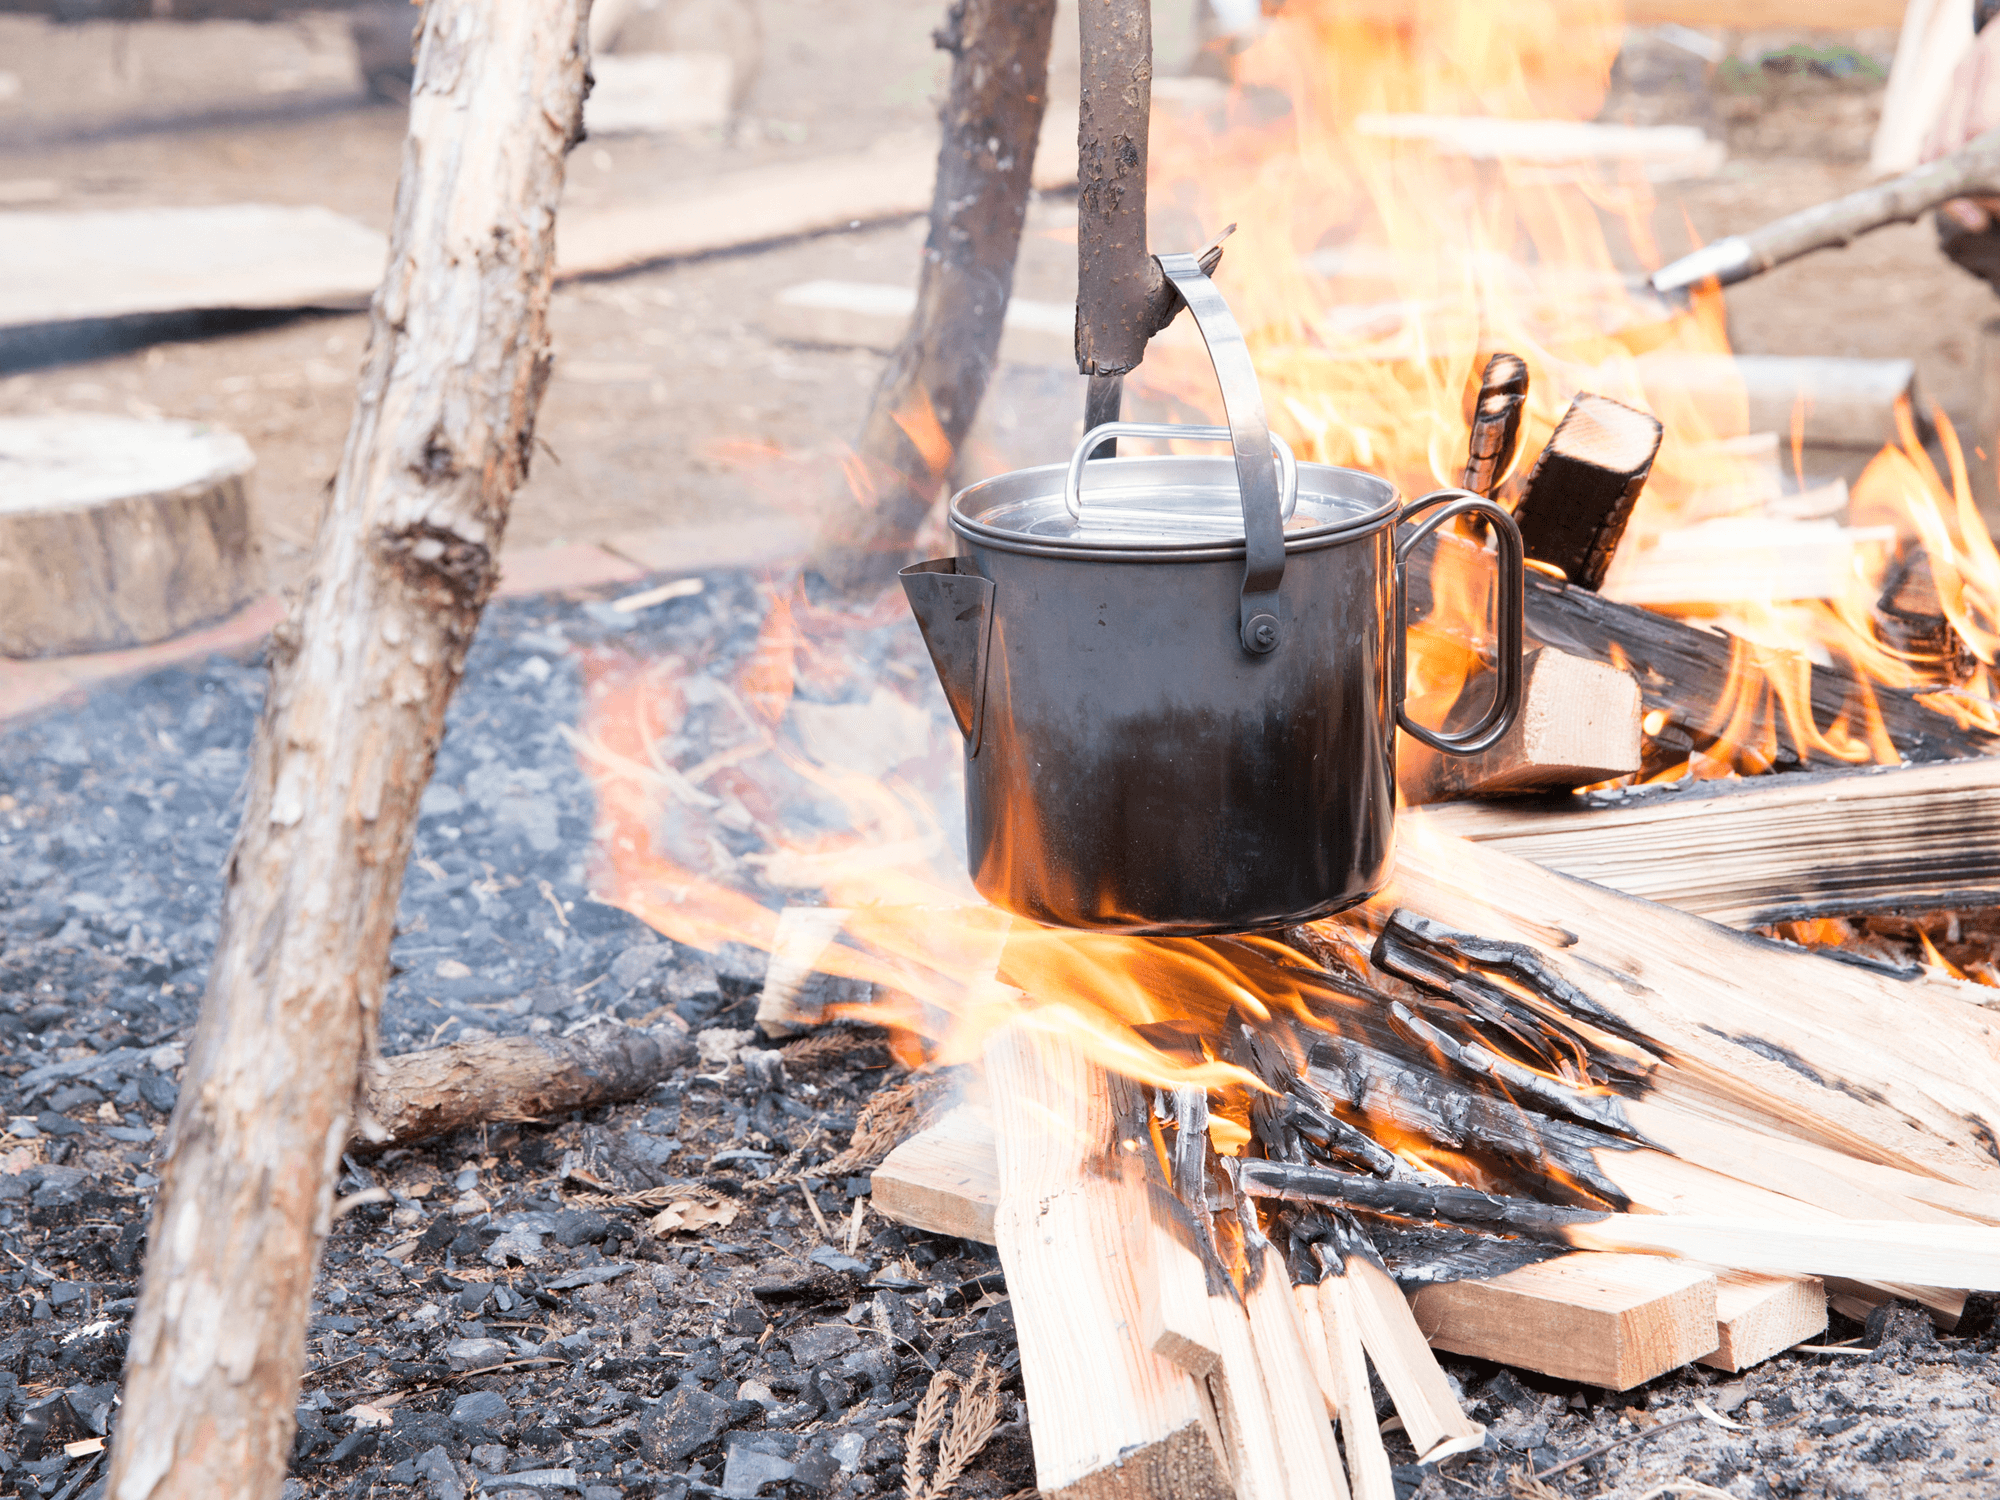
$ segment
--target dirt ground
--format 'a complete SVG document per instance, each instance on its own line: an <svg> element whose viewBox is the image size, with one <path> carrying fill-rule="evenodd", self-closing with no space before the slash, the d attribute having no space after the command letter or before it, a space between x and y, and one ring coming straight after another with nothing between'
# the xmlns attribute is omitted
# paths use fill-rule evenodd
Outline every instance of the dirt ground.
<svg viewBox="0 0 2000 1500"><path fill-rule="evenodd" d="M628 528L809 514L834 454L855 432L883 362L877 353L783 345L760 330L756 313L777 290L811 278L913 283L924 226L913 220L562 286L553 307L557 370L540 418L541 457L513 512L510 547L599 539ZM170 130L142 112L62 129L59 109L0 113L0 204L74 208L253 201L324 204L380 229L389 224L402 130L399 108L320 88L208 113L179 95L196 124ZM273 582L297 580L347 424L352 380L367 332L364 314L302 316L255 329L0 373L0 412L109 411L219 419L253 444ZM586 143L573 158L565 205L592 208L763 162L817 159L900 132L927 131L943 60L929 43L935 0L806 5L800 0L760 0L764 61L733 125L690 137L620 137ZM1914 357L1924 390L1962 423L1975 409L1977 326L2000 311L1991 291L1941 257L1928 224L1887 229L1846 250L1800 261L1729 293L1731 332L1740 351ZM1742 90L1614 94L1606 116L1696 118L1730 141L1733 155L1713 178L1663 185L1653 224L1664 254L1731 231L1861 184L1879 81L1757 74ZM66 27L0 16L5 68L52 98L57 86L84 98L91 59L119 47L118 26ZM1017 423L1005 461L1046 461L1069 441L1076 378L1062 370L1009 370L988 417ZM1054 197L1035 206L1016 284L1016 296L1063 303L1073 297L1073 203ZM201 50L236 56L255 27L185 27L177 68L194 69ZM1058 80L1074 45L1068 17L1059 27ZM1852 39L1885 55L1883 37Z"/></svg>

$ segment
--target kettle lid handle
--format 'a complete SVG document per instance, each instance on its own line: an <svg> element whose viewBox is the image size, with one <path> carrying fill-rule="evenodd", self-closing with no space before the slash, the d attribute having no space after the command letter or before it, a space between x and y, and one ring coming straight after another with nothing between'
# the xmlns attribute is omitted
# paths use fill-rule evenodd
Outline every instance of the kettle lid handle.
<svg viewBox="0 0 2000 1500"><path fill-rule="evenodd" d="M1202 337L1216 373L1233 452L1244 519L1245 571L1239 607L1239 637L1244 649L1254 655L1268 654L1279 643L1279 595L1285 564L1280 484L1269 427L1254 366L1240 328L1223 297L1193 254L1174 252L1157 255L1158 264L1184 300Z"/></svg>

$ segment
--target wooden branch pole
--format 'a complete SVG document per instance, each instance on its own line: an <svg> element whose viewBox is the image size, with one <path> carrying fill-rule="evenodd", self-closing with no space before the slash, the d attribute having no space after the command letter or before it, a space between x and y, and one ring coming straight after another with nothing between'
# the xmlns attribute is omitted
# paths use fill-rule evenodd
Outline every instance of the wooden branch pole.
<svg viewBox="0 0 2000 1500"><path fill-rule="evenodd" d="M1591 805L1569 798L1559 806L1463 804L1425 809L1420 825L1480 843L1568 875L1737 927L1847 914L2000 906L2000 758L1986 757L1931 765L1708 782Z"/></svg>
<svg viewBox="0 0 2000 1500"><path fill-rule="evenodd" d="M1650 280L1656 292L1678 291L1712 278L1728 286L1820 249L1844 247L1863 234L1892 223L1913 222L1928 211L1954 198L1990 196L2000 192L2000 129L1981 134L1957 150L1901 174L1834 200L1800 210L1749 232L1720 239L1658 270Z"/></svg>
<svg viewBox="0 0 2000 1500"><path fill-rule="evenodd" d="M529 0L510 6L434 0L425 9L387 276L374 304L371 349L308 585L272 641L272 682L255 746L245 817L227 868L221 932L169 1139L132 1339L108 1493L119 1500L274 1500L286 1476L316 1254L329 1225L337 1160L349 1136L361 1064L373 1045L401 881L449 699L494 580L509 501L527 468L535 413L549 370L546 317L565 155L580 134L587 0Z"/></svg>
<svg viewBox="0 0 2000 1500"><path fill-rule="evenodd" d="M636 1098L658 1084L673 1067L694 1057L685 1032L665 1027L652 1031L598 1017L566 1035L499 1037L453 1044L371 1061L364 1070L362 1103L356 1125L356 1146L364 1150L384 1150L485 1122L536 1120Z"/></svg>
<svg viewBox="0 0 2000 1500"><path fill-rule="evenodd" d="M848 595L871 594L894 578L946 481L978 408L995 363L1009 298L1047 94L1047 67L1056 0L954 0L936 43L954 56L928 237L923 258L916 315L877 389L857 446L873 493L844 495L825 513L808 566Z"/></svg>

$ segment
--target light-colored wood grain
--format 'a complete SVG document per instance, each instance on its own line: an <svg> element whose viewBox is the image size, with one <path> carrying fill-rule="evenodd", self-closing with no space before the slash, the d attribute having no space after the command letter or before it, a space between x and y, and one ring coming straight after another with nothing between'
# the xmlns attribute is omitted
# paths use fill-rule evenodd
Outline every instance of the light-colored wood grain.
<svg viewBox="0 0 2000 1500"><path fill-rule="evenodd" d="M991 1114L984 1105L965 1104L952 1109L934 1125L897 1145L871 1176L871 1206L886 1218L931 1232L990 1244L994 1242L994 1216L999 1197L997 1158Z"/></svg>
<svg viewBox="0 0 2000 1500"><path fill-rule="evenodd" d="M1304 1284L1294 1288L1304 1326L1307 1349L1328 1415L1336 1419L1349 1484L1355 1500L1393 1500L1396 1492L1392 1470L1374 1410L1365 1355L1352 1306L1352 1293L1344 1277L1331 1277L1317 1284Z"/></svg>
<svg viewBox="0 0 2000 1500"><path fill-rule="evenodd" d="M1758 940L1695 916L1556 873L1505 852L1411 823L1402 828L1394 879L1374 908L1406 907L1455 929L1533 945L1550 966L1659 1056L1673 1058L1672 1073L1763 1125L1864 1158L1988 1189L2000 1180L1975 1122L2000 1118L2000 1035L1972 986L1944 980L1901 980Z"/></svg>
<svg viewBox="0 0 2000 1500"><path fill-rule="evenodd" d="M1449 1444L1448 1452L1479 1445L1485 1429L1463 1411L1432 1351L1433 1342L1392 1278L1381 1266L1359 1254L1345 1258L1345 1275L1322 1282L1323 1289L1333 1281L1345 1282L1349 1300L1341 1311L1351 1310L1363 1346L1389 1394L1417 1452L1427 1457Z"/></svg>
<svg viewBox="0 0 2000 1500"><path fill-rule="evenodd" d="M1232 1486L1206 1431L1205 1394L1195 1378L1144 1347L1143 1311L1132 1268L1148 1255L1143 1238L1148 1212L1143 1183L1105 1163L1113 1148L1114 1122L1103 1074L1071 1044L1052 1036L1009 1029L990 1041L985 1056L997 1140L1000 1199L995 1215L995 1237L1015 1310L1025 1394L1035 1417L1031 1430L1039 1488L1044 1495L1079 1500L1228 1500Z"/></svg>
<svg viewBox="0 0 2000 1500"><path fill-rule="evenodd" d="M1521 1268L1492 1279L1420 1287L1410 1299L1417 1323L1434 1347L1473 1357L1486 1358L1609 1389L1624 1390L1713 1352L1718 1344L1715 1277L1703 1267L1642 1256L1572 1254Z"/></svg>
<svg viewBox="0 0 2000 1500"><path fill-rule="evenodd" d="M1726 1270L1716 1273L1718 1348L1698 1361L1734 1374L1823 1333L1827 1326L1827 1294L1824 1284L1815 1278L1771 1276Z"/></svg>
<svg viewBox="0 0 2000 1500"><path fill-rule="evenodd" d="M1345 1472L1308 1354L1284 1260L1274 1248L1265 1247L1261 1277L1247 1289L1244 1298L1283 1467L1291 1494L1299 1500L1348 1500Z"/></svg>
<svg viewBox="0 0 2000 1500"><path fill-rule="evenodd" d="M1470 757L1443 754L1402 733L1398 741L1398 784L1405 804L1413 806L1464 796L1486 797L1583 786L1636 772L1642 760L1641 693L1636 679L1618 668L1540 647L1525 657L1521 710L1509 732L1492 749Z"/></svg>
<svg viewBox="0 0 2000 1500"><path fill-rule="evenodd" d="M1781 776L1638 796L1621 805L1550 809L1503 804L1461 803L1425 809L1425 823L1570 875L1736 927L1855 912L2000 905L2000 757L1816 776Z"/></svg>
<svg viewBox="0 0 2000 1500"><path fill-rule="evenodd" d="M23 657L89 652L148 644L227 616L263 591L247 478L255 460L239 435L207 424L86 414L0 418L0 655Z"/></svg>
<svg viewBox="0 0 2000 1500"><path fill-rule="evenodd" d="M1737 30L1785 29L1824 30L1888 29L1902 24L1905 0L1772 0L1628 0L1623 19L1630 25L1656 25L1666 23Z"/></svg>
<svg viewBox="0 0 2000 1500"><path fill-rule="evenodd" d="M815 974L815 965L840 932L850 913L843 908L787 906L781 911L755 1018L757 1026L769 1037L788 1037L820 1023L824 1010L828 977Z"/></svg>
<svg viewBox="0 0 2000 1500"><path fill-rule="evenodd" d="M1212 1299L1212 1325L1217 1347L1217 1369L1211 1379L1220 1396L1221 1428L1228 1454L1236 1500L1283 1500L1291 1494L1285 1451L1281 1446L1272 1400L1247 1313L1232 1296Z"/></svg>

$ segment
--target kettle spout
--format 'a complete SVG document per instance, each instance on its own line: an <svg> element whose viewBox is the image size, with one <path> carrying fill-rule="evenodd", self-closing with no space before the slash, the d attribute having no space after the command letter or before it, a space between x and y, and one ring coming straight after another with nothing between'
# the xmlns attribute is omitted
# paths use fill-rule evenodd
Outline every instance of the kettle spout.
<svg viewBox="0 0 2000 1500"><path fill-rule="evenodd" d="M982 738L987 660L993 621L994 584L972 570L971 559L945 558L916 563L898 573L954 716L972 756L977 756Z"/></svg>

